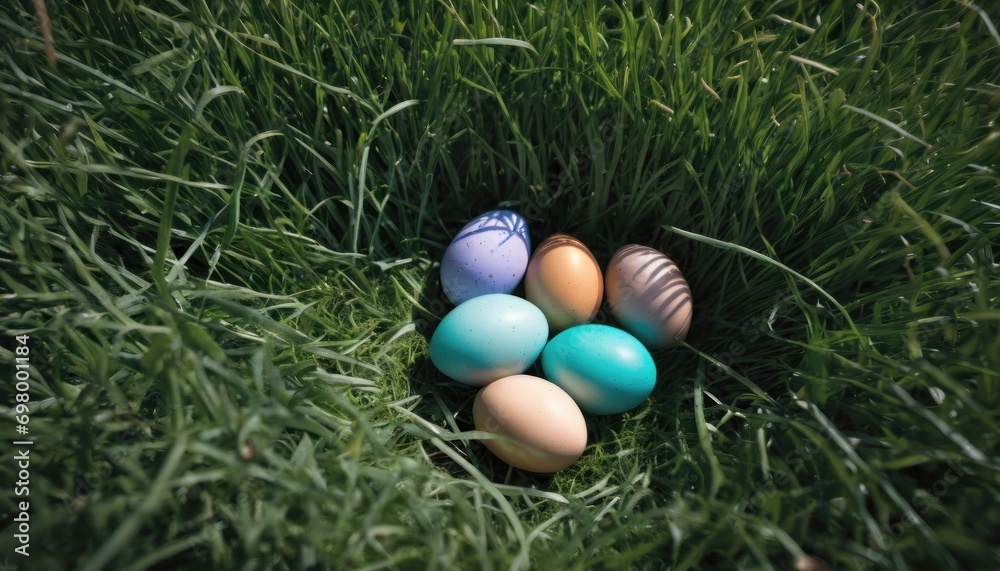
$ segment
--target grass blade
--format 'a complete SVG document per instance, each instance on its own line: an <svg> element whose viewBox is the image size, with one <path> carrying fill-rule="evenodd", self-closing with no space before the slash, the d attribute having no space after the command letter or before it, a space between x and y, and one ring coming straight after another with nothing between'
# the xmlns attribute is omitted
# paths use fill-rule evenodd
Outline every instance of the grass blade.
<svg viewBox="0 0 1000 571"><path fill-rule="evenodd" d="M848 104L843 104L842 106L852 111L875 121L892 130L898 134L917 143L922 145L928 149L933 150L933 146L886 119L868 111Z"/></svg>
<svg viewBox="0 0 1000 571"><path fill-rule="evenodd" d="M458 46L479 46L483 45L490 46L515 47L529 50L537 54L537 51L528 41L499 37L494 38L472 39L453 39L452 44Z"/></svg>

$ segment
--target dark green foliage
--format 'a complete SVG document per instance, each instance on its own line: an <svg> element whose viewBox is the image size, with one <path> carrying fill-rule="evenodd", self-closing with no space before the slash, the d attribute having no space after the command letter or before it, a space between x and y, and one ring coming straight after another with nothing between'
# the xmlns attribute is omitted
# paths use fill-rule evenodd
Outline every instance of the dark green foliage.
<svg viewBox="0 0 1000 571"><path fill-rule="evenodd" d="M835 569L988 569L1000 565L1000 309L996 247L1000 233L1000 58L999 13L958 2L673 2L669 3L359 2L132 3L48 3L59 65L49 67L31 3L0 7L0 266L3 441L15 440L14 335L31 336L31 569L223 569L790 568L808 554ZM695 298L696 317L686 346L657 354L660 381L650 403L622 416L588 419L591 446L578 464L549 478L510 470L469 437L473 391L441 378L426 358L427 338L444 310L435 265L453 232L472 216L498 206L515 207L528 217L535 242L556 231L577 235L604 264L619 246L635 241L662 249L683 268ZM12 525L0 535L1 556L19 564ZM0 504L6 522L17 513L17 498L7 493ZM15 462L0 463L3 486L18 479Z"/></svg>

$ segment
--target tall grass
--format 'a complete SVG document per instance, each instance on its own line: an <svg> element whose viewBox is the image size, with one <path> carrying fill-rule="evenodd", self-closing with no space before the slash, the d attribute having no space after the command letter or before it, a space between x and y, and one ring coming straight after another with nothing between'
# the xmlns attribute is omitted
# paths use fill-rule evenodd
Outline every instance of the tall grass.
<svg viewBox="0 0 1000 571"><path fill-rule="evenodd" d="M675 2L671 3L359 2L133 3L48 3L57 63L50 67L33 4L0 7L0 271L2 355L10 379L17 335L31 336L31 560L18 559L13 526L0 535L3 556L25 569L310 568L789 568L823 561L829 569L992 568L998 564L1000 376L998 269L1000 51L997 9L960 2ZM521 210L535 238L566 231L586 242L602 264L630 241L660 248L679 264L692 287L696 315L685 347L657 353L658 386L648 403L623 416L588 418L590 446L579 463L548 478L508 468L471 436L471 392L436 373L426 356L429 333L446 310L435 266L455 230L476 214L500 206ZM14 384L0 383L6 443L14 436ZM16 463L0 462L0 481L13 486ZM17 498L5 494L1 509L12 522Z"/></svg>

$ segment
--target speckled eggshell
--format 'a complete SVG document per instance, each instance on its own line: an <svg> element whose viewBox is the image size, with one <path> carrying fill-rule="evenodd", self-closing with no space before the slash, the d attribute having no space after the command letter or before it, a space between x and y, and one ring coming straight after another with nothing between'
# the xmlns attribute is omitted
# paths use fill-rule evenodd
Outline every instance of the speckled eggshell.
<svg viewBox="0 0 1000 571"><path fill-rule="evenodd" d="M566 234L555 234L541 243L530 260L525 277L525 290L526 298L540 308L547 318L551 331L560 331L572 326L590 322L597 314L604 295L604 279L599 265L590 251L581 241Z"/></svg>
<svg viewBox="0 0 1000 571"><path fill-rule="evenodd" d="M477 430L501 435L507 438L484 439L483 442L489 450L501 459L515 467L534 472L551 473L572 465L584 452L587 442L587 430L583 414L572 398L559 387L544 379L528 375L514 375L497 380L480 390L475 399L473 407L473 419Z"/></svg>
<svg viewBox="0 0 1000 571"><path fill-rule="evenodd" d="M462 228L445 251L440 268L442 287L449 300L457 305L478 296L496 293L512 293L523 277L528 263L530 251L530 238L527 225L523 217L511 210L498 210L484 213Z"/></svg>
<svg viewBox="0 0 1000 571"><path fill-rule="evenodd" d="M457 381L474 386L482 386L506 376L522 373L536 361L548 338L548 327L543 313L527 300L507 294L487 294L472 299L456 307L444 317L432 335L429 350L432 363L444 374Z"/></svg>
<svg viewBox="0 0 1000 571"><path fill-rule="evenodd" d="M691 292L688 284L677 265L662 253L650 247L631 244L618 250L609 262L605 274L605 297L611 313L621 325L651 349L658 349L672 346L686 337L691 323L693 310Z"/></svg>
<svg viewBox="0 0 1000 571"><path fill-rule="evenodd" d="M656 369L654 361L647 348L637 339L623 330L611 326L596 324L586 324L569 328L555 336L546 346L542 353L541 362L545 375L550 381L564 389L585 412L598 415L618 414L638 406L651 394L656 382Z"/></svg>

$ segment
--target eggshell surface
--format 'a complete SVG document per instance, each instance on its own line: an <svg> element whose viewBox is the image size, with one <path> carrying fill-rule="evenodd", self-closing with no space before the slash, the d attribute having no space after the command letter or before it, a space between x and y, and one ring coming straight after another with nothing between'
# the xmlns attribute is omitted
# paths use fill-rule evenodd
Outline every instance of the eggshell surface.
<svg viewBox="0 0 1000 571"><path fill-rule="evenodd" d="M474 401L473 416L476 429L509 437L501 439L484 439L483 443L496 456L515 467L534 472L551 473L571 465L583 454L587 443L586 423L581 411L574 401L563 389L544 379L528 375L514 375L497 380L480 390Z"/></svg>
<svg viewBox="0 0 1000 571"><path fill-rule="evenodd" d="M650 348L657 349L675 345L686 337L692 320L693 308L691 292L688 284L677 265L661 252L649 247L632 244L619 249L609 262L605 274L606 298L610 311L621 325Z"/></svg>
<svg viewBox="0 0 1000 571"><path fill-rule="evenodd" d="M530 260L525 277L525 290L526 298L540 308L547 318L551 331L560 331L574 325L588 323L596 316L604 295L604 279L599 265L589 249L577 239L565 234L556 234L543 241Z"/></svg>
<svg viewBox="0 0 1000 571"><path fill-rule="evenodd" d="M585 324L567 329L551 339L542 352L541 362L545 375L550 381L564 389L585 412L599 415L618 414L639 406L651 393L656 383L656 368L653 358L645 346L637 339L623 330L611 326L595 324Z"/></svg>
<svg viewBox="0 0 1000 571"><path fill-rule="evenodd" d="M457 305L475 297L488 294L513 292L523 277L528 263L530 250L530 238L527 225L523 217L511 210L495 210L483 214L470 222L459 231L444 253L440 268L442 287L448 299Z"/></svg>
<svg viewBox="0 0 1000 571"><path fill-rule="evenodd" d="M548 327L543 313L535 306L522 298L505 294L488 294L476 297L456 307L444 317L432 335L429 349L432 362L441 372L457 381L474 386L481 386L504 377L524 372L539 357L548 337Z"/></svg>

